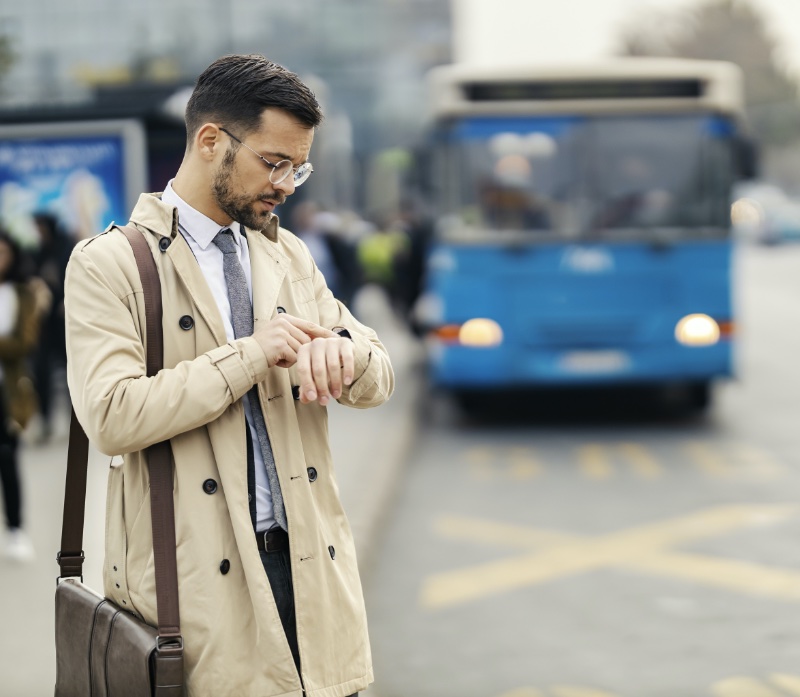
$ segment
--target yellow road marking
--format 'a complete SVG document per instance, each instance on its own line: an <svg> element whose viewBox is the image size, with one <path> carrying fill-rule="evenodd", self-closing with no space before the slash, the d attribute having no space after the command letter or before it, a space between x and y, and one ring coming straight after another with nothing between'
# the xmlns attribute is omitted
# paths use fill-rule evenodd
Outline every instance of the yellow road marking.
<svg viewBox="0 0 800 697"><path fill-rule="evenodd" d="M502 546L530 549L542 544L559 545L569 544L592 545L612 539L627 544L647 544L657 548L717 536L738 528L774 525L794 517L800 510L796 504L766 504L762 505L733 505L717 507L674 519L647 524L598 538L583 538L567 533L549 531L470 517L444 516L439 519L437 527L447 537L474 540L476 535L483 534L483 541Z"/></svg>
<svg viewBox="0 0 800 697"><path fill-rule="evenodd" d="M552 695L555 697L617 697L611 693L591 688L587 688L571 686L554 686L551 690Z"/></svg>
<svg viewBox="0 0 800 697"><path fill-rule="evenodd" d="M598 444L591 444L583 446L579 450L578 457L580 467L584 475L592 479L609 479L614 473L608 455L608 451L605 446Z"/></svg>
<svg viewBox="0 0 800 697"><path fill-rule="evenodd" d="M554 697L617 697L607 692L591 688L571 686L560 686L556 685L545 692L532 688L519 688L503 694L498 697L544 697L547 695Z"/></svg>
<svg viewBox="0 0 800 697"><path fill-rule="evenodd" d="M738 471L733 462L741 463L738 470L751 476L773 479L786 473L786 466L765 450L747 443L735 445L729 457L716 444L700 441L691 441L683 444L682 449L688 460L706 474L715 477L729 476ZM622 442L618 443L587 443L577 449L577 461L582 475L596 481L607 480L616 474L613 460L617 458L627 462L636 476L647 479L655 479L664 475L666 469L648 447L638 442ZM545 465L532 448L520 447L511 449L505 458L501 449L481 446L468 449L464 455L472 477L480 481L486 481L499 476L515 481L526 481L544 475ZM503 464L498 467L498 460Z"/></svg>
<svg viewBox="0 0 800 697"><path fill-rule="evenodd" d="M768 567L743 561L708 557L697 555L673 553L669 554L662 553L651 557L644 556L638 560L635 566L639 569L735 591L766 596L792 601L800 600L800 572Z"/></svg>
<svg viewBox="0 0 800 697"><path fill-rule="evenodd" d="M424 582L421 594L422 605L429 608L446 607L494 594L606 567L636 569L697 581L714 586L792 600L800 599L794 588L800 588L800 572L769 568L747 563L673 552L669 548L678 544L717 536L736 529L777 523L796 515L799 507L792 505L755 505L751 506L724 506L675 519L654 523L593 538L589 538L474 519L445 517L436 524L438 533L450 538L517 548L527 552L523 555L433 575Z"/></svg>
<svg viewBox="0 0 800 697"><path fill-rule="evenodd" d="M434 524L436 531L443 537L471 542L479 542L489 545L495 545L501 538L507 546L525 549L535 549L540 546L549 546L561 544L572 539L569 535L523 527L480 519L452 516L440 517Z"/></svg>
<svg viewBox="0 0 800 697"><path fill-rule="evenodd" d="M788 697L800 697L800 677L786 674L771 674L768 681L781 690L779 693L767 684L751 677L739 676L731 677L720 681L711 686L711 690L713 697ZM618 697L616 694L594 688L566 685L554 685L544 692L534 688L527 687L514 689L497 697Z"/></svg>
<svg viewBox="0 0 800 697"><path fill-rule="evenodd" d="M596 556L590 560L579 558L576 553L567 548L536 555L530 555L497 561L470 569L438 574L428 579L424 584L422 592L422 605L431 608L444 607L463 603L491 594L504 592L605 566L610 561Z"/></svg>
<svg viewBox="0 0 800 697"><path fill-rule="evenodd" d="M704 472L712 476L726 476L730 474L730 467L718 451L713 448L707 443L697 441L685 444L684 449L691 458L700 468Z"/></svg>
<svg viewBox="0 0 800 697"><path fill-rule="evenodd" d="M640 444L636 443L622 443L619 447L621 451L630 462L635 473L640 476L646 478L656 478L662 475L663 471L659 463L647 448Z"/></svg>
<svg viewBox="0 0 800 697"><path fill-rule="evenodd" d="M532 479L538 476L542 473L542 468L531 449L523 448L516 448L511 451L510 456L510 464L509 475L514 480L520 481Z"/></svg>
<svg viewBox="0 0 800 697"><path fill-rule="evenodd" d="M474 464L471 468L471 474L473 478L479 481L487 481L495 476L494 475L493 471L489 465L483 464Z"/></svg>
<svg viewBox="0 0 800 697"><path fill-rule="evenodd" d="M800 677L791 675L781 674L772 674L770 677L770 681L776 686L792 697L800 697Z"/></svg>
<svg viewBox="0 0 800 697"><path fill-rule="evenodd" d="M493 460L494 454L492 449L485 447L474 447L466 450L465 456L468 462L473 463L484 463Z"/></svg>
<svg viewBox="0 0 800 697"><path fill-rule="evenodd" d="M784 697L786 696L755 679L746 677L733 677L718 682L712 686L712 694L716 697Z"/></svg>
<svg viewBox="0 0 800 697"><path fill-rule="evenodd" d="M493 453L490 449L484 448L472 448L466 452L465 457L467 462L470 466L470 470L473 477L481 481L485 481L493 477L493 473L491 463L493 459Z"/></svg>
<svg viewBox="0 0 800 697"><path fill-rule="evenodd" d="M783 475L786 471L786 467L769 453L750 444L741 444L737 449L740 457L749 467L749 472L754 475L760 478L773 479Z"/></svg>

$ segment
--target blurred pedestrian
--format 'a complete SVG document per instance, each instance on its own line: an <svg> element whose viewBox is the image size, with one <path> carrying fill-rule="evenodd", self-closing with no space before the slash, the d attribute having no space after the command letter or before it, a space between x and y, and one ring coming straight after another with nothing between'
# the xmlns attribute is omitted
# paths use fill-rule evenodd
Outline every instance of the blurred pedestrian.
<svg viewBox="0 0 800 697"><path fill-rule="evenodd" d="M342 234L340 218L333 212L321 210L314 201L306 201L296 205L292 213L292 228L294 233L305 242L318 268L324 276L326 284L337 299L350 307L355 293L361 285L361 270L356 254L355 248Z"/></svg>
<svg viewBox="0 0 800 697"><path fill-rule="evenodd" d="M4 555L19 562L34 558L33 546L23 527L21 478L19 468L19 436L37 410L37 399L28 366L29 359L36 347L41 314L46 308L42 307L41 286L32 285L25 275L26 267L19 246L5 231L0 230L0 483L2 487L6 527Z"/></svg>
<svg viewBox="0 0 800 697"><path fill-rule="evenodd" d="M401 293L400 280L397 273L400 266L398 259L407 256L410 245L409 233L395 214L381 214L376 217L376 225L370 233L359 240L357 251L366 282L376 284L384 290L393 309L401 319L405 317L405 309Z"/></svg>
<svg viewBox="0 0 800 697"><path fill-rule="evenodd" d="M142 450L154 443L169 439L174 463L174 502L181 622L188 697L228 695L289 696L304 693L337 697L358 693L372 681L370 649L354 542L339 497L329 447L326 407L333 398L346 406L366 408L382 404L393 392L394 378L388 355L374 331L358 322L332 295L305 245L281 226L273 211L312 174L307 160L321 113L314 95L297 76L260 56L227 56L214 62L199 78L186 109L187 149L181 166L162 194L142 194L131 217L155 256L162 287L165 367L154 377L147 377L142 333L146 317L136 263L124 235L113 229L79 244L71 256L66 285L68 379L75 410L90 439L103 453L124 454L123 465L110 469L103 587L108 598L156 625L157 613L148 494L149 477Z"/></svg>
<svg viewBox="0 0 800 697"><path fill-rule="evenodd" d="M40 441L48 440L52 432L54 377L57 369L66 365L65 331L64 322L64 282L67 263L75 240L66 233L56 217L48 213L41 212L34 215L34 219L39 235L39 246L34 256L36 275L45 282L52 296L51 308L42 320L41 337L34 358L34 370L35 382L39 400L41 422Z"/></svg>
<svg viewBox="0 0 800 697"><path fill-rule="evenodd" d="M420 202L408 198L401 203L399 214L395 224L407 234L408 243L400 247L393 260L398 310L410 328L419 336L423 331L414 316L414 307L423 290L427 258L433 239L433 225L431 220L424 212Z"/></svg>

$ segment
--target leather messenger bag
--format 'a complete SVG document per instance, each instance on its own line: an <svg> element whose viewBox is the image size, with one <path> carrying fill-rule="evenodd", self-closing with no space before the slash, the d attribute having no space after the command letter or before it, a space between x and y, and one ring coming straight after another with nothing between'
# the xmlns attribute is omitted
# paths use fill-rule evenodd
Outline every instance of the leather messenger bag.
<svg viewBox="0 0 800 697"><path fill-rule="evenodd" d="M71 421L61 547L57 557L60 569L56 592L55 625L57 671L54 697L183 697L183 642L180 630L174 517L172 461L169 441L156 444L146 450L149 471L158 621L158 628L151 627L129 612L96 593L83 583L82 568L84 557L82 546L88 460L88 439L73 411ZM145 302L147 376L154 376L163 366L162 304L158 272L147 242L135 227L120 227L132 246L142 282Z"/></svg>

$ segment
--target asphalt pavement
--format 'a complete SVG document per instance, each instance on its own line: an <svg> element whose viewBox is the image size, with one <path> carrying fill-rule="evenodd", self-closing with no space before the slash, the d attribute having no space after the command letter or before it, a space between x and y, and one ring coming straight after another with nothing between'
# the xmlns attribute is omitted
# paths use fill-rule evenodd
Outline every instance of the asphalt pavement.
<svg viewBox="0 0 800 697"><path fill-rule="evenodd" d="M800 245L742 248L737 252L734 277L737 312L737 378L717 385L714 404L706 415L660 414L637 408L624 393L581 404L563 393L557 411L555 396L533 398L506 418L467 419L446 400L426 398L421 422L366 591L376 682L370 696L413 697L800 697L800 428L800 303Z"/></svg>
<svg viewBox="0 0 800 697"><path fill-rule="evenodd" d="M53 437L45 444L35 443L36 423L32 427L21 452L25 524L36 550L36 560L25 564L13 563L0 557L0 697L42 697L52 694L55 678L54 621L53 601L58 567L54 558L60 545L68 424L63 402L55 424ZM396 392L390 400L379 408L368 410L349 409L334 403L329 409L329 427L334 464L342 498L352 526L362 567L368 565L407 451L414 438L415 408L419 386L419 346L396 318L380 290L369 286L358 295L354 311L361 321L374 328L389 350L396 376ZM101 591L106 472L109 459L93 450L90 455L84 542L86 583Z"/></svg>

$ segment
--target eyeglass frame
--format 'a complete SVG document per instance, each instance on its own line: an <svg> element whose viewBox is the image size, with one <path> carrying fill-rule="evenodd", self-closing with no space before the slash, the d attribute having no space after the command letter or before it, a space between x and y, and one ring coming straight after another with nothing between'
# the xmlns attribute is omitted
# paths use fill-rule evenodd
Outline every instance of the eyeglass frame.
<svg viewBox="0 0 800 697"><path fill-rule="evenodd" d="M219 129L225 133L231 138L249 150L264 162L271 170L269 175L269 179L272 184L277 185L288 179L290 172L293 176L293 183L296 188L305 183L314 171L312 164L307 161L296 167L287 159L281 160L277 163L272 163L238 138L231 133L223 126L219 126ZM286 174L277 181L273 180L273 175L283 162L287 162L291 165L291 169L287 170ZM294 178L297 174L298 170L303 167L308 167L308 175L298 183Z"/></svg>

